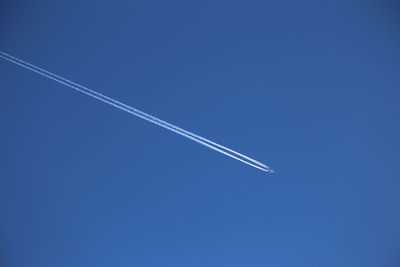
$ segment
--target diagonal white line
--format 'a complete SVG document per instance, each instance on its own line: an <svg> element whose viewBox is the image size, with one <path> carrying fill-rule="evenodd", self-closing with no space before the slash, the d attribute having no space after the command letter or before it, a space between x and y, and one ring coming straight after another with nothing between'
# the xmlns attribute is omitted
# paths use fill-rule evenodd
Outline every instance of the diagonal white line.
<svg viewBox="0 0 400 267"><path fill-rule="evenodd" d="M169 123L132 107L107 96L64 78L20 59L10 55L4 52L0 51L0 57L8 61L55 81L71 88L122 110L169 130L207 147L251 166L266 172L273 172L273 170L267 166L247 156L200 136Z"/></svg>

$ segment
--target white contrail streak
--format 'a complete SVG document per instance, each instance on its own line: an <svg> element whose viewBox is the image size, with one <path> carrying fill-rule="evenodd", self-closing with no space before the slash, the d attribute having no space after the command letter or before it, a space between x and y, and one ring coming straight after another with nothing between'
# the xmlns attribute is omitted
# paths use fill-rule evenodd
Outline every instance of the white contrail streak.
<svg viewBox="0 0 400 267"><path fill-rule="evenodd" d="M102 94L76 83L36 66L20 59L10 55L4 52L0 51L0 57L8 61L55 81L94 98L111 105L150 122L167 129L214 150L239 161L266 172L273 172L273 170L264 164L257 161L247 156L200 136L162 120L148 114Z"/></svg>
<svg viewBox="0 0 400 267"><path fill-rule="evenodd" d="M78 87L84 91L87 91L98 96L116 104L124 107L136 113L141 114L147 117L166 125L176 129L177 130L185 133L210 144L237 155L261 166L268 168L267 166L253 159L233 150L212 141L203 137L197 135L189 131L183 129L164 121L143 112L104 95L72 81L64 78L27 62L0 51L0 55L3 54L7 57L19 62L24 65L28 66L37 70L43 73L65 82L71 84L75 87Z"/></svg>

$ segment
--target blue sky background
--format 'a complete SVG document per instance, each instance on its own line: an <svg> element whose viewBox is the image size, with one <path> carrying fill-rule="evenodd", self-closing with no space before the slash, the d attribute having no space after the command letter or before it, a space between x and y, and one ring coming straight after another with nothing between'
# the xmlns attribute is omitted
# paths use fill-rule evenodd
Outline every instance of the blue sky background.
<svg viewBox="0 0 400 267"><path fill-rule="evenodd" d="M150 1L7 1L0 3L0 49L171 122L252 156L276 169L277 173L269 175L235 161L158 127L7 62L0 62L0 265L13 267L148 266L398 266L400 245L399 143L400 47L398 8L393 1Z"/></svg>

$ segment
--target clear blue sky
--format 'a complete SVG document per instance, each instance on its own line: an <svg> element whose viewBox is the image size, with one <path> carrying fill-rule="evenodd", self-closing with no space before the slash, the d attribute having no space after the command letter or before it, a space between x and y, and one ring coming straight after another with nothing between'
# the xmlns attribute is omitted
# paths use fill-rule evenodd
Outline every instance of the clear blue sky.
<svg viewBox="0 0 400 267"><path fill-rule="evenodd" d="M167 131L9 63L0 60L0 265L13 267L198 266L262 266L391 267L400 264L400 183L398 172L400 153L399 99L400 95L400 44L398 8L393 1L289 1L44 1L5 0L0 3L0 49L104 93L152 114L252 156L276 169L276 174L269 175L230 159Z"/></svg>

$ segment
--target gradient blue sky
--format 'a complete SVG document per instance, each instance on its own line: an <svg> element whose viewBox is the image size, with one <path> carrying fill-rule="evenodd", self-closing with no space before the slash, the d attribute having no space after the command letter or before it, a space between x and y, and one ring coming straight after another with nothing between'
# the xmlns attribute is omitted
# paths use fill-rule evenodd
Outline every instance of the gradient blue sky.
<svg viewBox="0 0 400 267"><path fill-rule="evenodd" d="M400 48L398 7L389 1L113 1L5 1L0 4L0 49L111 96L154 115L246 153L276 169L276 174L269 175L216 153L174 134L9 63L0 60L0 265L9 267L196 266L349 266L353 267L396 266L400 263L400 183L398 172L400 153L399 99L400 95Z"/></svg>

